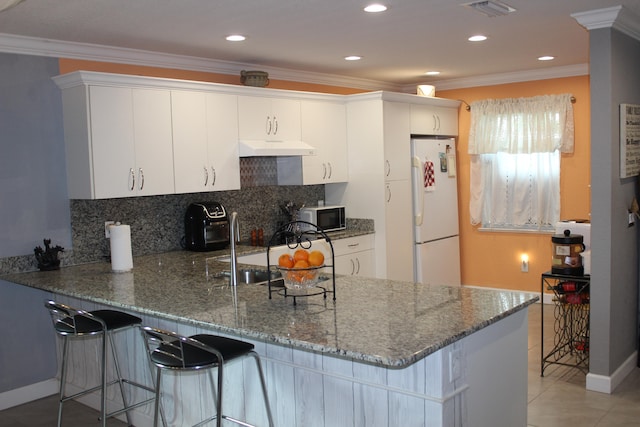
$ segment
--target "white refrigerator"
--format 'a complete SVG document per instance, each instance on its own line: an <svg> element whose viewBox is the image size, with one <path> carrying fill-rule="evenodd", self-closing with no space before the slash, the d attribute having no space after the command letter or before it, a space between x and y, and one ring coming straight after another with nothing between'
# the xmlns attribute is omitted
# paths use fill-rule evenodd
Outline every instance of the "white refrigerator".
<svg viewBox="0 0 640 427"><path fill-rule="evenodd" d="M457 184L455 154L455 142L454 138L414 137L411 142L412 166L412 187L414 227L414 280L419 283L439 285L461 285L459 238Z"/></svg>

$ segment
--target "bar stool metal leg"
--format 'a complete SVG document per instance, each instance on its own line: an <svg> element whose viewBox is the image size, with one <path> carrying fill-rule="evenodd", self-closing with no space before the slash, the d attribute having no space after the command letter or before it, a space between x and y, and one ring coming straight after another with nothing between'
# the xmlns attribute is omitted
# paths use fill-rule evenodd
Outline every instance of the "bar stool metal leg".
<svg viewBox="0 0 640 427"><path fill-rule="evenodd" d="M113 333L137 326L143 321L139 318L120 311L111 310L98 310L91 312L80 310L52 301L46 301L45 306L50 312L53 322L55 332L60 335L63 341L58 416L57 426L61 427L62 423L63 404L68 401L100 390L100 419L102 427L106 427L107 418L125 413L128 424L133 425L129 412L133 409L152 402L154 397L130 405L126 396L124 383L155 393L156 389L123 378L118 359ZM80 391L70 396L65 395L66 391L69 357L69 340L74 339L80 339L94 336L100 338L100 384L94 387ZM107 408L107 387L118 383L123 405L121 409L108 413ZM111 381L107 380L108 348L109 344L111 348L115 371L117 378Z"/></svg>

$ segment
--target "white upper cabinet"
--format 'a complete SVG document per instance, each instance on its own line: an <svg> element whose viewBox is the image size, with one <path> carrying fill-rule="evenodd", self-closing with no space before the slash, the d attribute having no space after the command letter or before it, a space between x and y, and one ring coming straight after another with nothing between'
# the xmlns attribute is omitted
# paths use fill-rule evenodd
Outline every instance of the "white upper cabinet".
<svg viewBox="0 0 640 427"><path fill-rule="evenodd" d="M336 103L316 101L302 101L301 106L302 140L315 148L317 153L313 156L303 156L303 184L316 184L346 182L348 178L348 171L346 129L346 107L341 103Z"/></svg>
<svg viewBox="0 0 640 427"><path fill-rule="evenodd" d="M384 102L383 107L383 120L384 126L383 130L384 170L384 181L401 180L405 180L410 179L410 141L409 137L410 117L410 105L396 102Z"/></svg>
<svg viewBox="0 0 640 427"><path fill-rule="evenodd" d="M173 176L170 97L168 91L149 89L88 85L81 85L63 90L63 103L69 197L73 199L97 199L173 193Z"/></svg>
<svg viewBox="0 0 640 427"><path fill-rule="evenodd" d="M435 135L458 136L458 108L452 108L427 105L417 105L415 104L411 106L411 133L418 135Z"/></svg>
<svg viewBox="0 0 640 427"><path fill-rule="evenodd" d="M346 182L348 178L348 160L346 118L346 108L344 104L338 102L301 100L301 140L315 148L315 155L305 156L291 156L278 158L278 184L283 185L307 185Z"/></svg>
<svg viewBox="0 0 640 427"><path fill-rule="evenodd" d="M240 139L251 140L283 141L290 140L300 140L301 136L300 107L300 100L247 96L238 96L239 135Z"/></svg>
<svg viewBox="0 0 640 427"><path fill-rule="evenodd" d="M173 125L173 151L176 193L183 193L240 189L240 179L238 149L238 132L237 95L209 93L200 91L189 91L175 90L170 93Z"/></svg>

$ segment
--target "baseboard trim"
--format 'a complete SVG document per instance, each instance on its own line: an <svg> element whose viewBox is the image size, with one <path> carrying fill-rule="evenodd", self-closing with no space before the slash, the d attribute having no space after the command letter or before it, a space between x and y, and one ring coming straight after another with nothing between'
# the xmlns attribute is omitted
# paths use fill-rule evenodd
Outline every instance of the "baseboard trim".
<svg viewBox="0 0 640 427"><path fill-rule="evenodd" d="M630 373L635 369L638 356L637 351L634 351L613 373L611 376L607 376L590 373L587 374L586 379L586 389L589 390L609 394L611 394L615 389L626 377Z"/></svg>
<svg viewBox="0 0 640 427"><path fill-rule="evenodd" d="M6 392L0 393L0 411L6 409L26 403L36 400L58 393L59 389L59 382L57 378L54 378L44 381L8 391Z"/></svg>

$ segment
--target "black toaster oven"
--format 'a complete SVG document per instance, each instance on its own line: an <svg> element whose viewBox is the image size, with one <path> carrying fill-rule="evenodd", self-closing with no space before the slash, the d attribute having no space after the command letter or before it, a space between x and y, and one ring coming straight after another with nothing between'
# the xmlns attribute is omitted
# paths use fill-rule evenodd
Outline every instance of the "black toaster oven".
<svg viewBox="0 0 640 427"><path fill-rule="evenodd" d="M187 209L184 220L185 232L185 249L195 251L210 251L224 249L229 245L229 220L224 206L217 202L202 202L190 204Z"/></svg>

